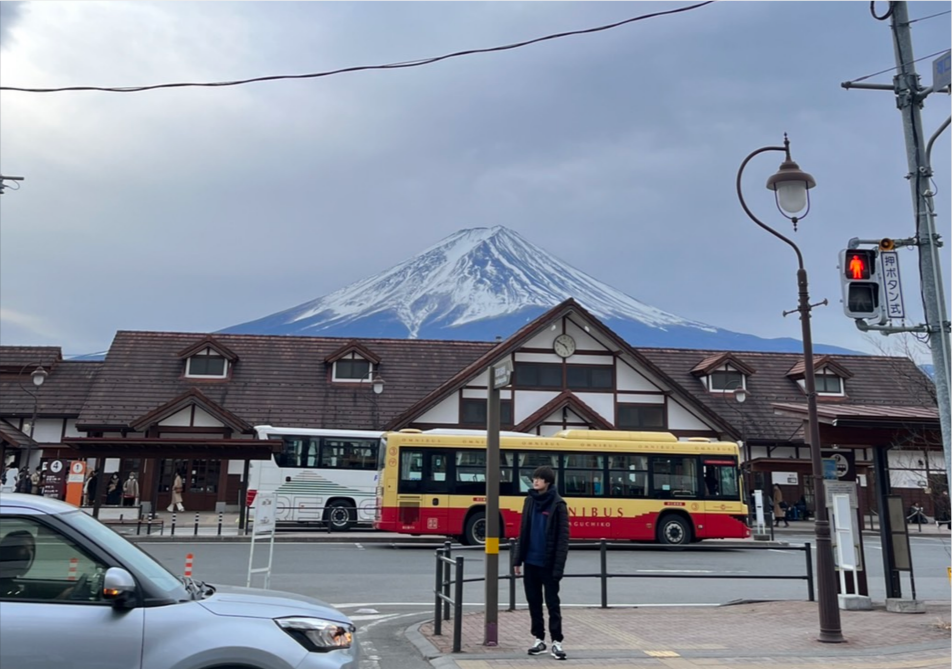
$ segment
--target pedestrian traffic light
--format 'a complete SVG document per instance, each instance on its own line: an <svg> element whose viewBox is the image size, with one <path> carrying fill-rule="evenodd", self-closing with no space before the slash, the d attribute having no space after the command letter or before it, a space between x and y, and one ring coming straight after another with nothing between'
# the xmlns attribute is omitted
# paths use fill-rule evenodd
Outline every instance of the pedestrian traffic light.
<svg viewBox="0 0 952 669"><path fill-rule="evenodd" d="M882 307L880 279L877 269L877 258L878 252L874 249L849 249L840 252L840 275L843 288L843 299L844 311L847 316L854 319L877 320L882 317Z"/></svg>

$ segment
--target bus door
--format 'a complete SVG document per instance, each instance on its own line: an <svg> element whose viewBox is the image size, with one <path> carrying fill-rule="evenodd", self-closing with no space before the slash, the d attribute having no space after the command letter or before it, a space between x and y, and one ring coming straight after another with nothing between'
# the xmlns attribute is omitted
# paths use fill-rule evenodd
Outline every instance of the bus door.
<svg viewBox="0 0 952 669"><path fill-rule="evenodd" d="M405 448L400 450L400 474L397 501L398 521L401 531L425 534L445 533L447 529L448 508L450 484L450 459L453 453L447 450L424 448Z"/></svg>
<svg viewBox="0 0 952 669"><path fill-rule="evenodd" d="M701 460L705 521L705 534L712 536L743 536L742 527L743 521L736 520L744 514L738 465L735 459L729 456L702 456Z"/></svg>

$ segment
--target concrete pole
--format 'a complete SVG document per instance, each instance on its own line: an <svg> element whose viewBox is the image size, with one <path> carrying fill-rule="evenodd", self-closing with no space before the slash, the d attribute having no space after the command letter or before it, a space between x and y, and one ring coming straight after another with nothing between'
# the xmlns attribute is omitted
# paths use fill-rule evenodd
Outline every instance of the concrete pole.
<svg viewBox="0 0 952 669"><path fill-rule="evenodd" d="M938 241L929 199L925 193L930 190L931 169L926 156L920 106L925 97L915 69L907 2L894 2L892 6L891 24L893 29L895 58L898 72L894 80L898 108L902 116L911 191L915 211L919 252L922 295L933 363L947 480L952 476L952 417L950 413L950 335L944 296Z"/></svg>

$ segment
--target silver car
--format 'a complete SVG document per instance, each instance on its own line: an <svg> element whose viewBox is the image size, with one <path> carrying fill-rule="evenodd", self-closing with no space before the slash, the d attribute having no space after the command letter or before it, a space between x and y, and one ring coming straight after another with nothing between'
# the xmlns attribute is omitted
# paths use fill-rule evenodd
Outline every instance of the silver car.
<svg viewBox="0 0 952 669"><path fill-rule="evenodd" d="M0 665L5 669L48 669L53 666L74 669L357 669L358 659L354 625L344 614L321 602L301 596L264 590L210 585L173 575L140 549L87 514L63 502L32 495L0 494Z"/></svg>

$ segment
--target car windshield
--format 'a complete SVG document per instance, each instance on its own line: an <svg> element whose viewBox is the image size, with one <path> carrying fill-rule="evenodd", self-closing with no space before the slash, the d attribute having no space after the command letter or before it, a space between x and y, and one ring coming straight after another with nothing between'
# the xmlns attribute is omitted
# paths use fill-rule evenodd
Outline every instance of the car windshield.
<svg viewBox="0 0 952 669"><path fill-rule="evenodd" d="M191 599L181 580L139 548L108 527L84 512L78 511L62 514L61 518L91 540L109 552L139 577L147 579L152 585L155 591L163 593L169 598L177 600Z"/></svg>

